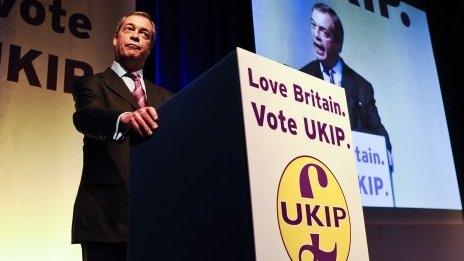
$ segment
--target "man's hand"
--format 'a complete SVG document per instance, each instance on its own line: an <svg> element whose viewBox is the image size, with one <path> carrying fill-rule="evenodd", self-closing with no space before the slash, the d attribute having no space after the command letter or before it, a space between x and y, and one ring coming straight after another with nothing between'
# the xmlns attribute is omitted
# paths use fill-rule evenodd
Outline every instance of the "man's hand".
<svg viewBox="0 0 464 261"><path fill-rule="evenodd" d="M157 113L154 107L146 107L133 112L128 112L121 115L121 122L127 125L132 129L139 135L143 137L149 136L153 134L154 130L158 128L158 123L157 125L156 121L158 117Z"/></svg>
<svg viewBox="0 0 464 261"><path fill-rule="evenodd" d="M387 151L387 155L389 167L390 175L394 170L394 165L392 153L388 150Z"/></svg>

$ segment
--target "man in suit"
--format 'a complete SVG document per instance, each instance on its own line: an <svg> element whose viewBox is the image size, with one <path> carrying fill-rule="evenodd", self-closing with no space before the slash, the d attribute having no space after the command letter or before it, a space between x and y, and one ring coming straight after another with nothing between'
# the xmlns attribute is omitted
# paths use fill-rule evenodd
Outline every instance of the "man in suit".
<svg viewBox="0 0 464 261"><path fill-rule="evenodd" d="M382 123L375 104L374 93L372 85L365 79L348 66L340 56L343 44L344 32L341 21L333 9L326 5L321 3L317 3L313 6L311 20L312 38L315 54L317 59L311 62L299 70L344 88L346 95L351 126L352 130L384 136L386 141L387 152L390 171L393 172L393 162L391 154L392 147L386 130Z"/></svg>
<svg viewBox="0 0 464 261"><path fill-rule="evenodd" d="M128 191L129 181L129 158L130 144L149 136L158 128L158 116L155 108L167 100L172 94L168 91L143 79L143 67L152 47L155 36L155 25L149 15L143 12L134 12L121 18L117 25L113 40L115 60L110 68L87 79L75 82L73 86L73 94L76 110L72 118L77 130L84 134L83 159L84 159L82 176L74 207L72 230L72 243L80 243L82 247L83 260L127 260Z"/></svg>

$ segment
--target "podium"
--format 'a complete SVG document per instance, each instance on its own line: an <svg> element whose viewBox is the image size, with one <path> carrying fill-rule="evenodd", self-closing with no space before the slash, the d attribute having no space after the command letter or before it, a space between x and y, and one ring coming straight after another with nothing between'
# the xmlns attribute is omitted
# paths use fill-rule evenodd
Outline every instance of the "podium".
<svg viewBox="0 0 464 261"><path fill-rule="evenodd" d="M153 136L133 147L131 151L131 169L129 200L129 260L290 260L292 248L287 242L280 216L280 208L276 198L281 198L280 186L284 179L281 175L289 161L296 156L310 154L321 146L329 148L337 145L322 143L305 138L302 124L294 127L295 134L290 133L291 125L287 116L287 132L283 132L283 126L274 129L272 116L264 116L263 107L265 102L247 95L248 90L259 96L268 96L286 103L292 102L277 94L278 84L275 94L271 85L266 92L258 86L260 78L250 79L250 72L262 70L278 77L278 75L296 74L304 82L298 82L300 87L314 82L324 85L325 83L280 64L242 50L238 48L158 109L160 127ZM335 218L340 219L340 227L326 226L333 232L348 224L348 231L357 231L358 236L351 232L343 236L349 241L344 255L355 260L367 260L367 251L359 192L350 188L344 190L347 205L344 218L342 212L334 212ZM355 168L351 150L344 148L342 152L349 160L340 168L352 173L349 183L357 189ZM332 250L332 243L324 243L325 232L321 231L319 248L322 252ZM346 139L342 142L351 142L348 118L341 118L344 124ZM341 91L331 99L341 98L341 105L347 106ZM304 144L287 140L296 138L309 140ZM331 159L321 155L322 160L332 167ZM337 181L343 187L348 181L343 177ZM311 238L309 249L316 244L312 231ZM310 252L302 254L304 260L310 260ZM343 253L342 243L338 242L338 253ZM269 100L268 109L279 102ZM287 84L287 94L289 98L291 84ZM337 173L339 167L333 167L332 172ZM275 120L281 119L276 111ZM313 180L308 170L308 180ZM356 238L360 238L360 243L356 243Z"/></svg>
<svg viewBox="0 0 464 261"><path fill-rule="evenodd" d="M253 238L250 197L243 124L240 105L240 94L236 54L232 53L159 108L159 129L152 138L132 149L131 156L131 164L129 246L130 260L254 260Z"/></svg>

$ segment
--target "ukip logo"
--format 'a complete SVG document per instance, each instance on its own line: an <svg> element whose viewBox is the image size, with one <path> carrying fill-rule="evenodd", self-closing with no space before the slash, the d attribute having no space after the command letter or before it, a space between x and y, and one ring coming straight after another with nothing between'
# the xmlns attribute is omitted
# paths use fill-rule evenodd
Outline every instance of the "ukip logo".
<svg viewBox="0 0 464 261"><path fill-rule="evenodd" d="M291 161L284 170L279 183L277 202L277 210L280 233L289 257L294 261L332 261L347 260L350 248L351 234L350 218L346 201L342 189L330 169L317 159L309 156L301 156Z"/></svg>

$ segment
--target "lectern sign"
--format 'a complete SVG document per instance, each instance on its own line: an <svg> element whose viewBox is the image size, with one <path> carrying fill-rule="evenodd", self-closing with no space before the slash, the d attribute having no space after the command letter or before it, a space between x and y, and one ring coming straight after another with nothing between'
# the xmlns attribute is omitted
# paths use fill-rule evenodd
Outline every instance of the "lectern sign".
<svg viewBox="0 0 464 261"><path fill-rule="evenodd" d="M316 260L346 260L349 252L351 231L349 212L343 191L333 173L321 162L315 158L307 156L303 156L292 160L283 172L279 185L277 201L277 208L280 232L287 251L292 260L308 260L312 257Z"/></svg>
<svg viewBox="0 0 464 261"><path fill-rule="evenodd" d="M344 89L308 75L281 64L237 48L238 65L239 70L251 195L256 260L368 260L368 256L359 189L353 152L351 133Z"/></svg>

